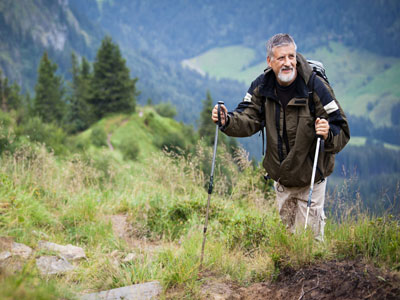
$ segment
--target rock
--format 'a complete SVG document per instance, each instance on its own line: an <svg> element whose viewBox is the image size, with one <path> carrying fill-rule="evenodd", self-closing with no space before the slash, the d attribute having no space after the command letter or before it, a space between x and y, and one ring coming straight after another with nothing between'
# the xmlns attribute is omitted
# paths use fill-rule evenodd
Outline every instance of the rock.
<svg viewBox="0 0 400 300"><path fill-rule="evenodd" d="M146 283L133 285L96 293L87 294L81 296L80 300L118 300L122 299L127 300L144 300L157 299L160 294L162 290L161 284L157 281L156 281Z"/></svg>
<svg viewBox="0 0 400 300"><path fill-rule="evenodd" d="M86 259L86 256L84 251L82 248L74 246L70 244L69 244L65 246L45 241L39 241L38 245L40 249L42 249L56 252L57 253L68 260L74 261L82 259Z"/></svg>
<svg viewBox="0 0 400 300"><path fill-rule="evenodd" d="M0 269L8 272L9 273L13 273L21 270L24 264L26 259L30 257L32 253L32 249L24 244L14 242L12 237L0 237Z"/></svg>
<svg viewBox="0 0 400 300"><path fill-rule="evenodd" d="M63 258L59 258L55 256L42 256L36 260L36 264L39 270L42 275L50 275L61 274L74 269L74 266L70 264L67 260Z"/></svg>
<svg viewBox="0 0 400 300"><path fill-rule="evenodd" d="M13 242L12 249L11 247L11 252L13 256L20 256L25 259L29 258L29 257L32 253L32 249L24 244Z"/></svg>
<svg viewBox="0 0 400 300"><path fill-rule="evenodd" d="M12 256L11 252L7 251L3 251L5 252L1 252L0 255L0 263L4 261L8 258Z"/></svg>

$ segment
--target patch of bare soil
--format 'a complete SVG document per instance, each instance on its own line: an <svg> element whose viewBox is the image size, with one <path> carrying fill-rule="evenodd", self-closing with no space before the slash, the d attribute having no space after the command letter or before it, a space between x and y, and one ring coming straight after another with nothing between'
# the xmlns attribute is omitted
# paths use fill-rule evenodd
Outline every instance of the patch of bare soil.
<svg viewBox="0 0 400 300"><path fill-rule="evenodd" d="M286 299L307 300L311 299L326 300L332 300L383 299L400 299L400 277L396 274L385 272L374 267L358 261L330 261L315 265L296 271L289 269L284 270L278 277L276 281L272 283L267 282L255 284L247 288L240 288L238 292L240 293L242 299L269 299L280 300Z"/></svg>
<svg viewBox="0 0 400 300"><path fill-rule="evenodd" d="M111 222L114 234L120 238L124 240L131 249L136 249L146 253L151 254L158 251L164 246L161 242L153 241L148 240L144 238L137 238L135 234L135 230L134 229L128 220L128 216L121 214L119 215L115 215L107 216Z"/></svg>

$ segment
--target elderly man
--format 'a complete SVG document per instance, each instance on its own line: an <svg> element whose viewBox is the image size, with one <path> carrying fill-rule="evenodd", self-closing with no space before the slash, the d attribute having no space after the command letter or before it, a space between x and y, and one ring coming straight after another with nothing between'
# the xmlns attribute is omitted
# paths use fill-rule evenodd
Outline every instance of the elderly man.
<svg viewBox="0 0 400 300"><path fill-rule="evenodd" d="M228 112L225 106L221 106L221 130L227 135L237 137L246 137L266 128L267 148L263 163L269 177L275 181L276 199L279 212L282 220L293 233L298 228L304 228L307 208L307 203L311 180L313 163L318 135L324 140L324 147L319 155L308 224L312 229L317 239L323 240L325 220L324 207L326 184L325 178L333 172L335 155L346 145L350 138L350 134L346 117L327 81L317 75L303 56L296 52L297 47L292 37L287 34L277 34L267 41L267 61L269 68L253 82L243 100L233 112ZM217 105L212 111L212 121L217 122L218 118Z"/></svg>

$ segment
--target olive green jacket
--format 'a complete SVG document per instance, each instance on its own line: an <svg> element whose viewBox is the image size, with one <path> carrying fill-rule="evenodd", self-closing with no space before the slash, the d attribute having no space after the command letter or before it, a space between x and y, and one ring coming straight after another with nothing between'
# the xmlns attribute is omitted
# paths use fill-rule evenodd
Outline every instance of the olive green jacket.
<svg viewBox="0 0 400 300"><path fill-rule="evenodd" d="M319 154L315 183L321 180L333 173L335 154L344 148L350 138L350 132L346 117L335 96L333 91L326 81L315 75L313 94L315 113L310 112L308 83L313 72L306 60L301 54L297 54L297 73L299 77L296 81L296 96L290 100L284 112L276 95L275 86L276 79L273 71L269 68L252 83L248 93L244 99L233 112L229 112L227 124L220 128L227 135L237 137L245 137L250 136L261 130L265 123L266 132L267 150L262 164L270 177L285 186L292 187L301 187L310 185L317 138L315 132L315 117L325 118L329 121L330 129L329 136Z"/></svg>

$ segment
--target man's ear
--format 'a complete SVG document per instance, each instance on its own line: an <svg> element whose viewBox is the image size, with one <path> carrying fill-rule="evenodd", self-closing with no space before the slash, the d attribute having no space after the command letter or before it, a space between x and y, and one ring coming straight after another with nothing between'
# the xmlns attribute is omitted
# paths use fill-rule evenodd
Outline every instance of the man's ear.
<svg viewBox="0 0 400 300"><path fill-rule="evenodd" d="M268 55L267 57L267 63L270 68L271 66L271 59Z"/></svg>

